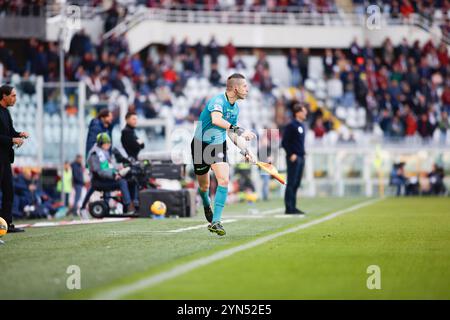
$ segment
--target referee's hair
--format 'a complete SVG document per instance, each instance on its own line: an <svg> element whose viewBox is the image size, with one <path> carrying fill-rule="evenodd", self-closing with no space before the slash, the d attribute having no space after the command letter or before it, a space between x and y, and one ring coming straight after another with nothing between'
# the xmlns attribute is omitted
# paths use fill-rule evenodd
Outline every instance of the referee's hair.
<svg viewBox="0 0 450 320"><path fill-rule="evenodd" d="M2 100L5 95L8 96L9 96L14 88L15 87L13 87L9 85L2 85L0 88L0 100Z"/></svg>
<svg viewBox="0 0 450 320"><path fill-rule="evenodd" d="M240 80L245 79L245 76L239 73L234 73L228 77L227 80L227 89L232 89L236 83L236 82Z"/></svg>
<svg viewBox="0 0 450 320"><path fill-rule="evenodd" d="M97 116L98 119L101 119L106 117L110 114L110 110L109 112L108 108L104 108L100 110Z"/></svg>

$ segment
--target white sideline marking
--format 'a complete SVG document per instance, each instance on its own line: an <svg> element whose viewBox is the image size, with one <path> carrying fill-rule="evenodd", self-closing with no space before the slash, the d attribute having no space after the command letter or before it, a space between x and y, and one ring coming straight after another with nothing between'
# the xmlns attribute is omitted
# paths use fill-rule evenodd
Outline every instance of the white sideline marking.
<svg viewBox="0 0 450 320"><path fill-rule="evenodd" d="M163 233L177 233L204 228L208 226L208 223L202 224L189 227L182 228L173 230L160 230L138 231L114 231L110 233L114 234L140 234ZM263 211L257 214L241 215L230 215L234 218L241 218L245 219L252 218L266 218L266 215L283 211L283 209L277 208ZM238 221L235 219L226 219L222 221L223 224ZM273 217L280 218L285 218L285 215L276 215Z"/></svg>
<svg viewBox="0 0 450 320"><path fill-rule="evenodd" d="M206 257L200 258L196 260L182 264L171 269L148 277L131 284L120 286L94 296L93 299L106 300L119 299L119 298L140 290L153 286L162 282L179 276L202 266L207 265L216 261L221 260L234 254L257 246L277 238L321 223L335 218L346 213L371 205L383 199L373 199L335 212L321 218L302 224L280 232L257 239L245 244L218 252Z"/></svg>
<svg viewBox="0 0 450 320"><path fill-rule="evenodd" d="M277 218L305 218L305 215L293 214L288 215L286 214L281 214L279 215L275 215L272 217Z"/></svg>
<svg viewBox="0 0 450 320"><path fill-rule="evenodd" d="M280 213L284 211L284 209L282 208L274 208L276 209L267 210L260 213L265 215L267 214Z"/></svg>

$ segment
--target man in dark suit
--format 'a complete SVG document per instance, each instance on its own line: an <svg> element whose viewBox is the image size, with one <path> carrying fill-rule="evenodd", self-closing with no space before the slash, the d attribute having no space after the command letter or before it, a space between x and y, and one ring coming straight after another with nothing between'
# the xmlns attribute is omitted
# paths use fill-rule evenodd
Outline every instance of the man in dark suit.
<svg viewBox="0 0 450 320"><path fill-rule="evenodd" d="M133 158L137 161L139 152L144 148L144 142L137 137L135 131L137 124L137 116L135 112L127 112L125 117L126 125L122 131L121 140L122 145L126 152L128 156ZM134 181L129 181L128 185L135 208L139 208L138 193L138 186Z"/></svg>
<svg viewBox="0 0 450 320"><path fill-rule="evenodd" d="M305 141L306 127L304 123L307 117L307 109L305 105L301 104L295 104L293 107L293 115L294 119L286 127L283 135L282 146L286 150L287 173L287 184L285 194L285 199L286 214L304 214L304 212L296 208L296 199L297 191L301 183L305 161L304 159L305 153Z"/></svg>
<svg viewBox="0 0 450 320"><path fill-rule="evenodd" d="M15 227L12 223L12 209L14 192L11 165L14 161L14 151L13 146L19 147L24 143L24 139L29 137L29 134L25 132L18 132L14 129L12 119L8 109L6 108L14 106L16 99L16 91L12 86L6 85L0 86L0 186L2 194L2 207L0 212L0 216L8 223L8 233L21 232L25 230Z"/></svg>
<svg viewBox="0 0 450 320"><path fill-rule="evenodd" d="M137 125L137 117L136 113L132 112L128 112L125 117L126 125L122 131L121 140L122 145L126 152L127 152L128 156L132 157L136 160L138 159L138 155L140 151L144 148L144 143L136 136L135 129Z"/></svg>

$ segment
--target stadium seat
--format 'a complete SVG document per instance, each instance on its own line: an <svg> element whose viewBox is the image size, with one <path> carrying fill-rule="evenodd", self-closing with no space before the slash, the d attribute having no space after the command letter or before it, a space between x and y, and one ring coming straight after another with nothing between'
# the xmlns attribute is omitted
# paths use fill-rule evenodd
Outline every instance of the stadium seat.
<svg viewBox="0 0 450 320"><path fill-rule="evenodd" d="M313 92L316 90L316 82L312 79L308 78L305 82L305 88L310 91Z"/></svg>

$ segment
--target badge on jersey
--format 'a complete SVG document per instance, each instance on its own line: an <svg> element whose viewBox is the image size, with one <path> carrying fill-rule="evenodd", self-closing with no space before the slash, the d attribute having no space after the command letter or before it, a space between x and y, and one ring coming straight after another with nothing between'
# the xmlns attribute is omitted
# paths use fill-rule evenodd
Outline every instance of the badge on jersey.
<svg viewBox="0 0 450 320"><path fill-rule="evenodd" d="M298 128L298 132L301 134L303 134L304 131L302 127L300 125Z"/></svg>

